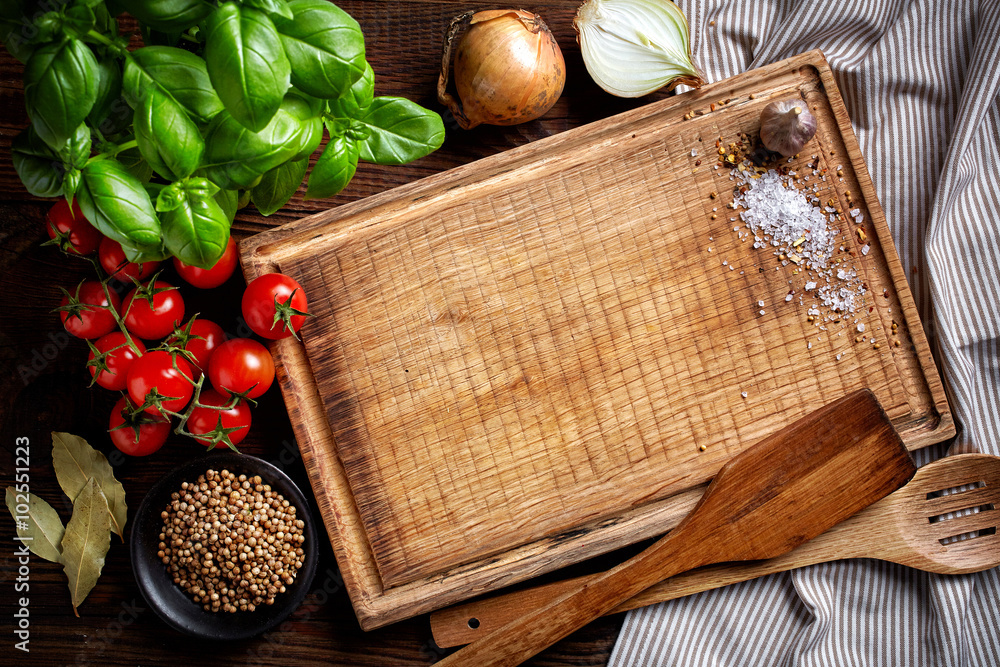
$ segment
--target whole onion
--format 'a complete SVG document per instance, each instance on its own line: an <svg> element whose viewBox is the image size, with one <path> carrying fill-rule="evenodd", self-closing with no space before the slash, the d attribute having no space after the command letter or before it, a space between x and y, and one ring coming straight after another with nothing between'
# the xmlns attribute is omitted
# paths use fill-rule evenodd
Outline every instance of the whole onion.
<svg viewBox="0 0 1000 667"><path fill-rule="evenodd" d="M539 16L523 10L508 9L465 13L454 19L446 36L438 85L438 100L449 108L462 128L469 129L481 124L512 125L536 119L548 111L560 97L565 83L565 63L560 49L550 30ZM459 40L454 59L454 77L459 100L447 91L452 49L456 34L467 23L468 28Z"/></svg>

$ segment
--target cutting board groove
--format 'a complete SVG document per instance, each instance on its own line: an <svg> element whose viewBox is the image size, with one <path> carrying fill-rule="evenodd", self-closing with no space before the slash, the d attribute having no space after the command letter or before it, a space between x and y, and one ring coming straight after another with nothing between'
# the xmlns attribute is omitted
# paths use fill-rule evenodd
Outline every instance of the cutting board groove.
<svg viewBox="0 0 1000 667"><path fill-rule="evenodd" d="M247 278L276 269L295 277L308 293L314 315L303 329L303 343L282 340L273 347L282 368L281 384L345 579L363 627L374 627L665 531L677 520L710 478L733 455L821 405L860 387L872 389L911 449L942 440L955 429L883 217L827 65L815 52L544 140L254 237L241 248ZM805 98L819 119L817 138L790 168L815 160L829 175L818 195L844 202L847 189L865 216L866 242L847 221L838 223L841 259L859 272L868 287L863 306L840 322L807 320L808 299L785 301L790 288L800 293L808 275L742 238L728 168L715 169L715 140L734 141L739 131L753 133L763 104L789 95ZM724 97L734 101L713 112L684 121L683 115Z"/></svg>

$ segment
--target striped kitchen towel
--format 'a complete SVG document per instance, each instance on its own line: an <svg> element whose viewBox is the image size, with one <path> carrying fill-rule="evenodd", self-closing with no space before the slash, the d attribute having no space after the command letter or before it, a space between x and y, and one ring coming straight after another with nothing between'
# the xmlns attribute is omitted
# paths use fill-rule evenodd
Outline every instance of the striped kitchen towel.
<svg viewBox="0 0 1000 667"><path fill-rule="evenodd" d="M815 48L822 49L835 73L929 337L936 350L959 431L951 451L980 451L1000 456L1000 128L1000 0L678 0L691 25L693 56L711 82ZM611 666L867 666L871 667L1000 666L1000 572L996 570L965 576L934 575L874 560L854 560L809 567L629 612L610 660ZM918 452L923 462L943 453L942 449Z"/></svg>

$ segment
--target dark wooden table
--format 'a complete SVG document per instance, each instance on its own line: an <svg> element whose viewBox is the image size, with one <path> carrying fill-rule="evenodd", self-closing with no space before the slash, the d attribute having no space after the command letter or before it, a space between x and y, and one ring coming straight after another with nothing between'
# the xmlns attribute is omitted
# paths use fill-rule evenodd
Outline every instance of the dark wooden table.
<svg viewBox="0 0 1000 667"><path fill-rule="evenodd" d="M133 578L127 545L114 538L101 579L74 617L62 567L32 556L28 568L28 592L16 591L19 567L13 521L5 510L0 513L0 654L4 663L93 665L244 664L430 665L448 652L434 645L426 615L368 633L360 630L327 542L312 592L284 630L251 640L225 644L188 638L170 629L147 607ZM163 449L148 458L128 458L116 451L106 435L108 415L117 396L100 388L88 389L87 344L66 335L52 309L59 304L59 287L70 287L89 275L90 267L39 244L46 238L42 219L52 202L30 198L19 182L10 159L10 140L27 124L21 82L23 66L0 49L0 424L0 476L5 486L13 482L16 438L30 439L31 491L49 501L67 520L70 508L57 484L51 466L51 431L67 431L83 436L108 455L124 485L132 513L150 486L169 469L202 453L202 447L187 438L172 437ZM634 101L613 98L596 87L583 66L571 21L578 2L535 2L525 6L546 18L566 56L568 79L563 97L543 119L512 128L483 127L464 132L445 114L448 137L441 150L404 167L383 167L362 163L353 182L335 199L305 202L297 195L285 209L265 219L250 206L238 214L233 233L238 239L307 214L360 198L644 104L660 94ZM450 18L468 9L491 8L497 5L436 0L406 0L389 2L346 1L338 4L359 21L366 36L368 58L376 74L376 95L402 95L441 112L435 96L442 37ZM308 490L308 484L279 391L272 387L253 414L254 424L241 450L277 463ZM605 665L621 624L621 616L598 620L537 657L534 665ZM239 297L245 284L238 274L220 289L203 292L184 288L189 313L200 312L234 335L239 329ZM29 596L30 655L15 650L15 599ZM165 279L178 281L170 268Z"/></svg>

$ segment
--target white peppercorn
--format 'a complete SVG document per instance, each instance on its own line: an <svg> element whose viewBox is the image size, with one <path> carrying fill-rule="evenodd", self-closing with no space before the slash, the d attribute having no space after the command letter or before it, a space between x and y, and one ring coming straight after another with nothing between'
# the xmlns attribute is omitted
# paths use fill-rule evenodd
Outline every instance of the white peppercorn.
<svg viewBox="0 0 1000 667"><path fill-rule="evenodd" d="M180 491L172 494L170 503L161 514L164 524L159 537L158 554L174 581L207 611L252 611L261 605L272 605L277 595L284 592L304 563L304 522L296 518L296 509L258 476L235 475L227 470L209 470L195 482L182 482Z"/></svg>

